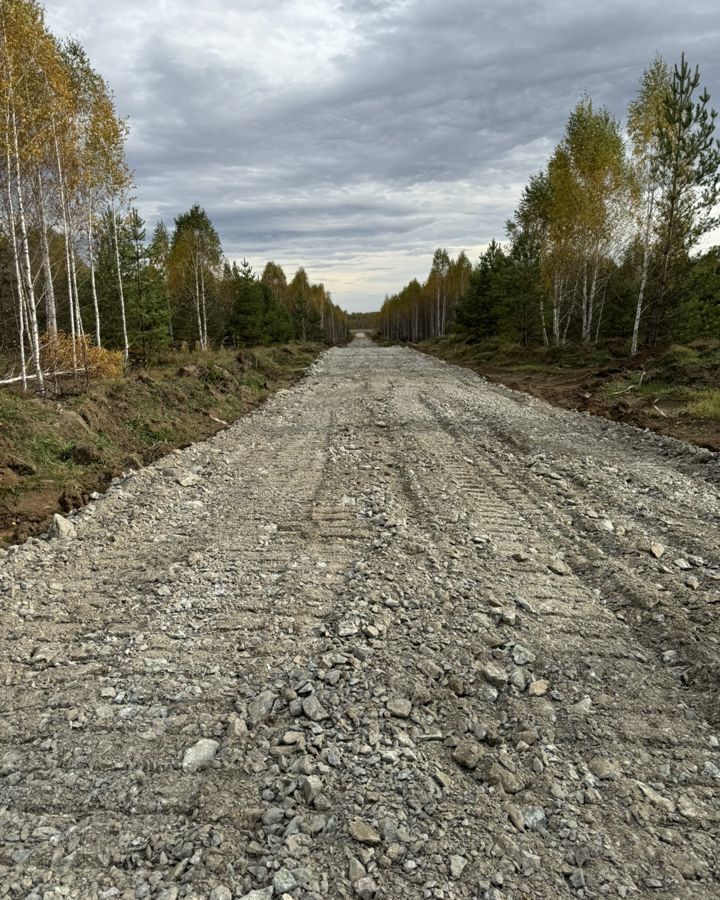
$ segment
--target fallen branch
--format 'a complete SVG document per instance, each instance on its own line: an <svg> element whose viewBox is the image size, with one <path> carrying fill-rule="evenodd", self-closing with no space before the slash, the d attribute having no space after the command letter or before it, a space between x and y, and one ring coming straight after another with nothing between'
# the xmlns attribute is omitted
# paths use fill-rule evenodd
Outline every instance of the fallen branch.
<svg viewBox="0 0 720 900"><path fill-rule="evenodd" d="M656 398L653 402L653 406L656 411L661 415L666 418L668 418L668 415L656 405L658 401L661 398Z"/></svg>
<svg viewBox="0 0 720 900"><path fill-rule="evenodd" d="M630 385L629 387L620 391L612 392L615 396L630 392L632 390L638 389L641 385L646 373L647 372L643 371L637 384Z"/></svg>
<svg viewBox="0 0 720 900"><path fill-rule="evenodd" d="M84 374L86 370L84 367L76 372L70 370L66 371L48 372L43 373L43 378L53 378L63 376ZM16 383L23 381L23 376L17 376L0 380L0 385L6 385ZM37 379L37 374L27 374L25 377L28 381Z"/></svg>

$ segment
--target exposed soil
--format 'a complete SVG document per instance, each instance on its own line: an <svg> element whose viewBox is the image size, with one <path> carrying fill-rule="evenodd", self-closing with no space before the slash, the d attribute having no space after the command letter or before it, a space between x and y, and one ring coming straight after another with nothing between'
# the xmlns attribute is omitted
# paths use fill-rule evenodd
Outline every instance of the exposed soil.
<svg viewBox="0 0 720 900"><path fill-rule="evenodd" d="M196 355L186 354L150 370L136 372L121 380L93 382L88 389L67 379L61 384L62 394L41 400L5 390L0 396L0 546L46 531L54 512L67 512L88 502L94 493L103 491L112 479L161 457L172 450L211 436L258 405L276 390L294 384L321 350L319 345L291 344L287 346Z"/></svg>
<svg viewBox="0 0 720 900"><path fill-rule="evenodd" d="M0 896L29 899L343 900L551 900L604 897L715 900L720 894L720 705L720 468L717 455L680 442L546 404L414 351L357 342L325 353L302 382L211 439L173 453L115 483L107 494L57 525L59 536L0 551L0 680Z"/></svg>

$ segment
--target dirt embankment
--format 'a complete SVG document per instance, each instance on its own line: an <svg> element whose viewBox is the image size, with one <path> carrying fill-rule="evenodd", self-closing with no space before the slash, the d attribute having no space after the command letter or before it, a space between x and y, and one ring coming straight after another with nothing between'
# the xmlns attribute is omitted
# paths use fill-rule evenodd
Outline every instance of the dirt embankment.
<svg viewBox="0 0 720 900"><path fill-rule="evenodd" d="M320 345L295 343L283 346L173 356L157 367L135 371L125 378L94 383L87 390L69 381L61 386L63 393L51 399L40 399L9 390L0 390L0 543L17 542L46 529L53 513L82 506L94 492L103 490L114 477L160 457L174 449L208 437L263 401L268 395L295 382L322 349Z"/></svg>
<svg viewBox="0 0 720 900"><path fill-rule="evenodd" d="M691 347L675 346L656 354L640 354L635 357L613 355L612 350L585 349L499 348L484 344L474 344L452 335L446 338L422 342L416 349L457 365L468 367L490 380L543 399L560 407L581 411L644 428L716 451L720 450L720 342L699 342Z"/></svg>

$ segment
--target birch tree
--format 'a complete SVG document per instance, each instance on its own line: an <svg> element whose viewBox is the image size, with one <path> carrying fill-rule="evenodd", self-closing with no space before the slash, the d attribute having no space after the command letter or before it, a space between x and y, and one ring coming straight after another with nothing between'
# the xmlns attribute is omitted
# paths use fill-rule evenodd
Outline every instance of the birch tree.
<svg viewBox="0 0 720 900"><path fill-rule="evenodd" d="M39 298L36 294L30 241L31 219L31 199L45 152L47 136L47 92L44 88L43 73L51 60L53 47L44 27L41 8L33 3L15 1L0 4L0 88L3 110L2 155L5 165L4 177L7 193L7 212L17 284L18 322L23 371L21 376L25 379L24 346L27 337L39 392L44 392L44 375L42 366L38 310Z"/></svg>
<svg viewBox="0 0 720 900"><path fill-rule="evenodd" d="M599 295L607 276L607 263L621 252L626 233L622 220L627 210L630 182L619 125L606 108L596 109L587 97L578 104L568 120L565 136L553 155L549 168L552 213L550 226L557 242L557 257L556 312L570 289L570 307L563 327L558 320L554 322L554 334L557 344L562 326L560 343L564 343L570 316L577 305L580 309L582 342L589 343L592 339Z"/></svg>
<svg viewBox="0 0 720 900"><path fill-rule="evenodd" d="M194 313L198 343L201 349L208 348L208 290L214 279L219 276L222 262L222 249L219 237L206 212L196 203L189 211L176 218L168 262L170 287L179 302L190 299Z"/></svg>
<svg viewBox="0 0 720 900"><path fill-rule="evenodd" d="M631 160L634 176L635 218L637 237L641 253L640 275L631 342L631 355L637 354L642 316L645 310L648 282L656 232L659 226L658 179L659 134L665 122L667 99L671 89L671 80L669 68L660 56L656 56L652 64L644 71L636 97L630 104L628 111L628 131L631 143Z"/></svg>

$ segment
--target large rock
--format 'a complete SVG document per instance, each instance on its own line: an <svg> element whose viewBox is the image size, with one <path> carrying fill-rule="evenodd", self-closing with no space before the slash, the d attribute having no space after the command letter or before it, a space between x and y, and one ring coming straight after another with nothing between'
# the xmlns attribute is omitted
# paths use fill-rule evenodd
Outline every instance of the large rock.
<svg viewBox="0 0 720 900"><path fill-rule="evenodd" d="M372 900L375 896L378 889L377 885L373 879L369 877L363 877L354 883L353 887L356 894L361 900Z"/></svg>
<svg viewBox="0 0 720 900"><path fill-rule="evenodd" d="M381 839L380 835L374 827L368 823L360 819L356 819L351 822L349 826L350 833L355 840L361 843L371 845L376 845L380 843Z"/></svg>
<svg viewBox="0 0 720 900"><path fill-rule="evenodd" d="M205 768L211 764L215 757L220 746L219 742L211 739L201 739L186 751L183 760L182 767L185 772L193 772Z"/></svg>
<svg viewBox="0 0 720 900"><path fill-rule="evenodd" d="M50 538L56 539L62 541L74 540L77 536L75 526L67 519L61 515L56 513L54 517L48 533Z"/></svg>
<svg viewBox="0 0 720 900"><path fill-rule="evenodd" d="M502 688L507 684L508 676L504 668L498 664L490 662L485 665L482 670L482 673L484 677L489 683L498 688Z"/></svg>
<svg viewBox="0 0 720 900"><path fill-rule="evenodd" d="M483 752L482 747L473 740L461 740L458 744L453 754L453 758L461 767L471 770L476 768Z"/></svg>
<svg viewBox="0 0 720 900"><path fill-rule="evenodd" d="M224 886L218 886L213 889L210 894L209 900L232 900L233 895L231 891L228 887Z"/></svg>
<svg viewBox="0 0 720 900"><path fill-rule="evenodd" d="M398 718L408 718L412 710L412 705L411 701L405 698L397 697L393 697L388 700L386 706L391 715Z"/></svg>
<svg viewBox="0 0 720 900"><path fill-rule="evenodd" d="M302 709L305 716L312 721L316 722L321 721L329 716L329 714L322 705L315 694L311 694L302 701Z"/></svg>

